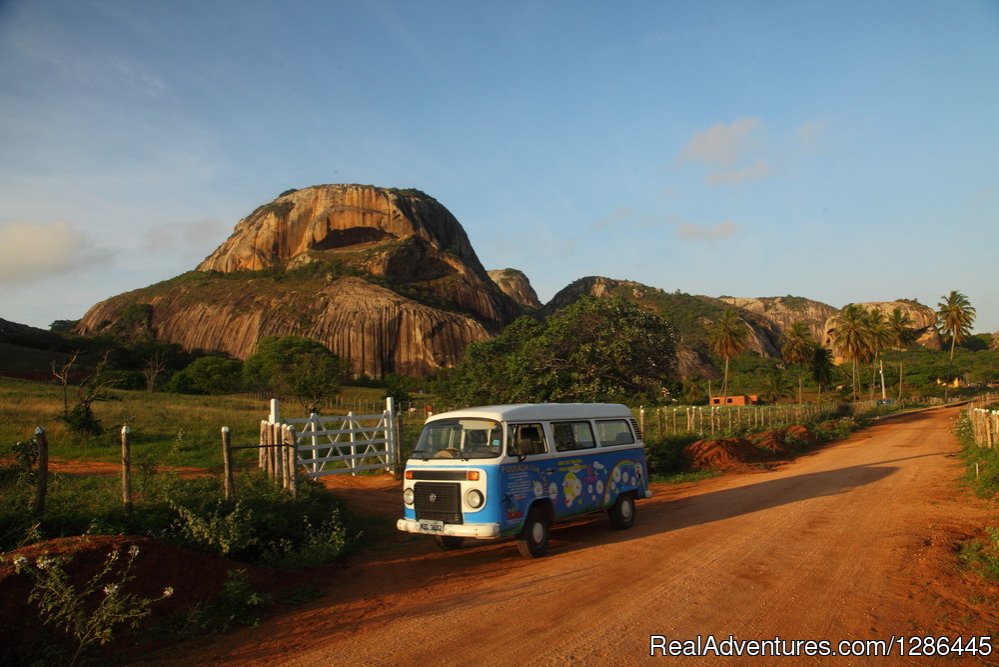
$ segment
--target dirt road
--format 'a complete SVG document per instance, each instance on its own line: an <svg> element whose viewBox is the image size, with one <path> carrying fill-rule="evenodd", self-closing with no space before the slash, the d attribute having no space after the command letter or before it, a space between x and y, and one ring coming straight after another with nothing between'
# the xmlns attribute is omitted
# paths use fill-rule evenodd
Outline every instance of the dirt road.
<svg viewBox="0 0 999 667"><path fill-rule="evenodd" d="M428 538L403 536L337 574L336 586L327 597L184 654L184 662L299 665L366 664L627 664L649 661L650 634L686 641L712 634L717 639L857 640L926 635L999 635L999 589L977 586L955 564L954 545L984 523L996 524L996 510L959 489L958 446L950 431L956 409L930 412L884 423L772 471L723 477L678 487L654 487L655 499L639 502L637 523L630 531L612 531L603 515L554 530L549 557L533 561L520 558L512 541L489 543L454 552L438 552ZM787 662L785 658L726 660L726 664ZM881 665L928 661L899 658L896 644L894 658L878 660ZM837 658L838 665L869 664L869 657ZM396 491L371 491L374 507ZM794 664L827 664L830 658L799 658Z"/></svg>

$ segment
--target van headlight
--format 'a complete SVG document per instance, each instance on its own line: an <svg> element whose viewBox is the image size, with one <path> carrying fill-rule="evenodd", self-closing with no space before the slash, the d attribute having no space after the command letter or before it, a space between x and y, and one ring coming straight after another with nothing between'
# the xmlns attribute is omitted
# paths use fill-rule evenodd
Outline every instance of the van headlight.
<svg viewBox="0 0 999 667"><path fill-rule="evenodd" d="M484 500L482 493L475 489L467 491L465 499L468 506L474 509L482 507Z"/></svg>
<svg viewBox="0 0 999 667"><path fill-rule="evenodd" d="M406 505L412 505L414 502L414 492L412 488L406 488L403 493L404 501Z"/></svg>

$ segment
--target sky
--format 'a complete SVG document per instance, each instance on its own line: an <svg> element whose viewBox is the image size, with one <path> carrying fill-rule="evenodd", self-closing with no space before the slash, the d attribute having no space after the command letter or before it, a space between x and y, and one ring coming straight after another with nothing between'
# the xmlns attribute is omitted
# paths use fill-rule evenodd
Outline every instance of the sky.
<svg viewBox="0 0 999 667"><path fill-rule="evenodd" d="M965 293L977 311L976 333L999 331L999 0L589 1L371 0L189 1L0 0L0 318L46 328L56 319L77 319L99 300L189 271L228 237L237 221L287 189L331 182L421 189L457 216L486 269L517 268L528 276L543 302L577 278L599 275L695 294L753 297L797 295L833 305L912 298L934 308L951 289Z"/></svg>

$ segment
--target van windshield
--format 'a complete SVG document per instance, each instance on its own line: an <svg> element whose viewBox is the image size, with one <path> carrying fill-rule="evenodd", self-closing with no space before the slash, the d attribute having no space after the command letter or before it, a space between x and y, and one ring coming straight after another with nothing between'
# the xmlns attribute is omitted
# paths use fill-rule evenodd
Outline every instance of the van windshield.
<svg viewBox="0 0 999 667"><path fill-rule="evenodd" d="M502 453L502 429L500 423L489 419L458 418L433 421L425 425L412 454L412 458L428 459L432 458L439 459L453 458L462 459L473 459L496 458Z"/></svg>

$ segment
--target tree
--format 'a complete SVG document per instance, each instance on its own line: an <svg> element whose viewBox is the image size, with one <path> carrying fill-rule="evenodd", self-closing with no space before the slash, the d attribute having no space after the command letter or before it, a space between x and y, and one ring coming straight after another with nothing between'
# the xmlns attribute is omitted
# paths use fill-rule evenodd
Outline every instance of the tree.
<svg viewBox="0 0 999 667"><path fill-rule="evenodd" d="M892 348L904 350L916 341L916 333L912 326L912 319L909 313L901 307L895 307L888 317L887 324L892 334Z"/></svg>
<svg viewBox="0 0 999 667"><path fill-rule="evenodd" d="M154 352L144 363L142 372L146 382L146 388L149 393L155 391L158 376L165 372L167 365L167 356L166 351L161 349Z"/></svg>
<svg viewBox="0 0 999 667"><path fill-rule="evenodd" d="M804 322L797 321L793 323L789 331L785 333L781 351L782 356L785 362L798 367L798 393L797 402L802 404L802 388L805 365L813 359L815 345L808 327Z"/></svg>
<svg viewBox="0 0 999 667"><path fill-rule="evenodd" d="M184 369L174 374L167 385L170 392L180 393L217 395L236 392L240 390L242 383L243 364L239 361L215 355L210 355L196 359Z"/></svg>
<svg viewBox="0 0 999 667"><path fill-rule="evenodd" d="M773 368L766 372L762 379L762 388L760 392L761 397L765 402L772 403L776 403L786 392L785 375L777 368Z"/></svg>
<svg viewBox="0 0 999 667"><path fill-rule="evenodd" d="M948 385L951 378L952 366L956 344L969 336L976 316L976 311L965 294L952 290L949 294L941 297L936 314L938 325L950 338L950 350L947 371Z"/></svg>
<svg viewBox="0 0 999 667"><path fill-rule="evenodd" d="M713 352L717 355L724 358L724 369L722 391L722 404L726 403L728 384L729 366L731 358L740 354L747 348L750 331L747 324L740 318L734 309L725 309L722 314L709 329L709 344Z"/></svg>
<svg viewBox="0 0 999 667"><path fill-rule="evenodd" d="M73 369L79 356L79 351L73 353L68 361L58 371L53 361L52 369L53 374L63 388L64 412L61 419L72 432L99 436L103 431L103 427L93 411L92 404L97 400L108 397L108 390L116 384L118 380L111 374L110 352L106 351L101 359L89 373L83 376L77 388L77 404L70 409L68 399L68 384L74 374Z"/></svg>
<svg viewBox="0 0 999 667"><path fill-rule="evenodd" d="M306 413L318 412L319 405L326 398L334 395L348 374L346 364L321 343L307 338L297 336L265 337L259 341L256 352L244 361L244 380L249 387L269 390L278 396L291 396L299 401Z"/></svg>
<svg viewBox="0 0 999 667"><path fill-rule="evenodd" d="M675 337L671 326L665 320L624 299L585 297L558 311L542 323L525 316L508 326L496 339L467 346L464 360L456 367L440 374L435 391L445 399L458 404L478 404L503 402L578 401L606 401L660 403L670 399L676 388Z"/></svg>
<svg viewBox="0 0 999 667"><path fill-rule="evenodd" d="M844 307L833 319L833 327L831 331L834 349L839 356L850 360L852 365L852 394L854 403L858 398L859 381L858 362L868 361L873 354L874 347L870 327L870 321L866 309L858 304L851 303Z"/></svg>
<svg viewBox="0 0 999 667"><path fill-rule="evenodd" d="M817 344L813 349L813 355L810 361L810 367L812 378L817 384L819 388L819 398L823 388L829 386L832 382L834 370L833 356L831 351L827 348Z"/></svg>
<svg viewBox="0 0 999 667"><path fill-rule="evenodd" d="M867 312L867 324L869 332L871 351L870 355L871 371L870 400L874 400L874 393L877 382L876 378L878 362L882 351L896 346L896 339L894 330L890 324L890 320L886 318L883 311L876 307Z"/></svg>

